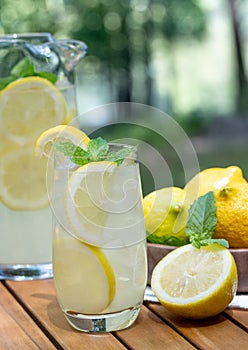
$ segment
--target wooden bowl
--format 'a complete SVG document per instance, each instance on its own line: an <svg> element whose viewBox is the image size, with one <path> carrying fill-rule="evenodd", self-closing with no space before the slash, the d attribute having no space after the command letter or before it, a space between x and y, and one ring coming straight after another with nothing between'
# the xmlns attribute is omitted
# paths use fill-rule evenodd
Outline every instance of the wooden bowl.
<svg viewBox="0 0 248 350"><path fill-rule="evenodd" d="M248 293L248 251L247 247L242 249L229 249L233 255L236 262L237 267L238 271L238 288L237 293ZM148 284L150 284L152 271L157 263L166 255L177 247L157 244L148 243Z"/></svg>

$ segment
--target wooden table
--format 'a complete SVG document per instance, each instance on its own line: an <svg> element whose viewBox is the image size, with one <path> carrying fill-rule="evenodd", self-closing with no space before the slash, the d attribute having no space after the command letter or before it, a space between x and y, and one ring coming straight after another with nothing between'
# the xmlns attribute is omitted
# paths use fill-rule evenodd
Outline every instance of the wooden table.
<svg viewBox="0 0 248 350"><path fill-rule="evenodd" d="M52 278L47 280L18 282L10 281L0 282L0 350L20 350L39 349L43 350L52 349L98 350L131 349L167 350L202 349L239 350L248 349L248 311L229 309L216 317L203 321L187 321L174 316L168 312L159 304L145 302L138 318L134 325L125 330L107 334L87 334L76 331L68 324L62 313L57 302Z"/></svg>

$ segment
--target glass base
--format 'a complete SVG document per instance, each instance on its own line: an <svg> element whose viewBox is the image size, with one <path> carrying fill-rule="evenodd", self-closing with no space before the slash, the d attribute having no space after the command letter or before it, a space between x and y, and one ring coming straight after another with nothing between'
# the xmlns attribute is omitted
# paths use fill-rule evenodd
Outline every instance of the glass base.
<svg viewBox="0 0 248 350"><path fill-rule="evenodd" d="M79 313L64 311L64 314L70 325L76 329L83 332L91 332L100 333L122 330L132 325L135 321L139 313L142 304L140 304L133 308L126 309L120 312L98 315L87 315Z"/></svg>
<svg viewBox="0 0 248 350"><path fill-rule="evenodd" d="M14 264L16 265L8 264L0 264L0 280L6 279L7 280L16 280L18 281L33 280L51 278L53 277L52 263L46 263L42 264Z"/></svg>

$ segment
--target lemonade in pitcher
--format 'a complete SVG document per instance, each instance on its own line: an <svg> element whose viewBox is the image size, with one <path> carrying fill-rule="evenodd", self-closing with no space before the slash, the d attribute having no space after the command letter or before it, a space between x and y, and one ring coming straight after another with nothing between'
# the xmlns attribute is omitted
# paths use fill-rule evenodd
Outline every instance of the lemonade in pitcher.
<svg viewBox="0 0 248 350"><path fill-rule="evenodd" d="M82 131L81 137L76 128L65 127L58 135L55 127L50 131L54 136L54 165L51 178L50 195L51 205L54 215L53 250L53 266L54 278L58 301L68 322L76 329L89 332L106 332L122 329L131 325L138 316L142 303L147 280L147 264L146 241L142 202L142 194L139 173L139 165L136 159L136 148L130 146L118 144L110 144L100 138L90 140ZM52 146L46 144L46 135L42 134L39 149ZM64 142L66 136L72 140Z"/></svg>
<svg viewBox="0 0 248 350"><path fill-rule="evenodd" d="M48 33L32 33L30 34L14 34L0 37L0 214L1 218L0 223L0 279L14 279L19 280L52 277L51 258L51 237L52 217L46 187L46 177L47 157L39 158L34 155L35 142L39 135L46 130L57 125L69 123L76 113L75 94L73 76L75 66L87 51L84 43L63 40L57 41ZM74 61L69 63L68 52L75 53Z"/></svg>

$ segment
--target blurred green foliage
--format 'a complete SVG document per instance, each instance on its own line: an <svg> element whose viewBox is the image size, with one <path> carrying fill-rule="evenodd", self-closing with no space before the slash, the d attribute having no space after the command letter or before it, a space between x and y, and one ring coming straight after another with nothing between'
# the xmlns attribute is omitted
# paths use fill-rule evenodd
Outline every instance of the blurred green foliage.
<svg viewBox="0 0 248 350"><path fill-rule="evenodd" d="M206 30L206 23L204 14L197 0L74 0L41 0L37 1L27 0L18 0L18 7L16 0L1 0L0 8L1 14L1 23L0 30L5 33L21 32L48 31L58 37L70 37L84 41L89 44L89 61L94 65L95 73L104 74L115 92L116 100L121 101L129 101L133 99L132 92L137 79L141 82L143 92L139 96L139 102L151 104L152 88L152 79L149 69L155 46L162 45L161 40L167 40L169 46L178 38L187 37L202 38Z"/></svg>
<svg viewBox="0 0 248 350"><path fill-rule="evenodd" d="M141 81L145 83L142 87L145 91L144 98L141 102L151 104L151 78L149 75L149 66L153 49L153 45L156 38L161 37L170 42L178 38L187 37L201 38L204 34L206 29L205 16L197 1L191 0L118 0L67 0L67 3L74 7L80 15L80 20L75 28L71 28L71 36L80 39L84 38L85 41L90 43L89 54L100 60L102 69L116 87L117 91L117 100L122 101L130 101L132 93L133 81L136 77L132 69L134 65L141 67L142 74Z"/></svg>
<svg viewBox="0 0 248 350"><path fill-rule="evenodd" d="M230 113L247 107L245 70L242 55L241 41L237 42L236 24L241 16L237 17L237 6L243 2L219 0L210 3L206 0L17 0L0 0L0 33L29 32L50 32L57 38L73 38L85 41L89 46L89 51L84 63L84 74L92 77L101 76L103 81L108 82L110 101L133 101L155 106L164 110L184 123L188 120L189 126L196 129L205 125L205 119L213 114ZM218 43L214 38L212 46L207 46L212 36L218 37L218 29L226 15L230 16L220 30L225 30L222 35L228 33L229 37L221 37ZM219 51L213 56L212 48ZM210 16L215 16L210 24L209 20ZM218 57L223 51L223 58ZM215 22L219 15L219 23ZM230 2L232 12L228 7Z"/></svg>

